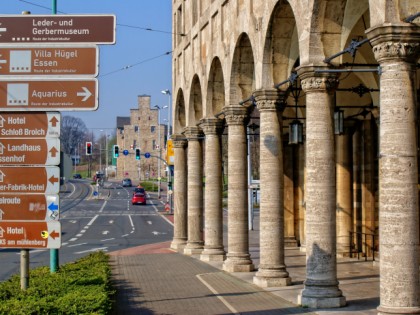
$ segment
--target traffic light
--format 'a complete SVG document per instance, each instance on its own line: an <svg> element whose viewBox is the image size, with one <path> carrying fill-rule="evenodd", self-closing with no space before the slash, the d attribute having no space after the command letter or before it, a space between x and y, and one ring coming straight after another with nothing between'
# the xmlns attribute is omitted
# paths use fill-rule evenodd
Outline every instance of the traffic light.
<svg viewBox="0 0 420 315"><path fill-rule="evenodd" d="M86 155L92 155L92 142L86 142Z"/></svg>
<svg viewBox="0 0 420 315"><path fill-rule="evenodd" d="M118 145L114 145L113 148L113 156L114 158L118 158L119 156L119 147Z"/></svg>
<svg viewBox="0 0 420 315"><path fill-rule="evenodd" d="M141 149L137 148L135 150L135 156L136 160L140 160L140 150Z"/></svg>

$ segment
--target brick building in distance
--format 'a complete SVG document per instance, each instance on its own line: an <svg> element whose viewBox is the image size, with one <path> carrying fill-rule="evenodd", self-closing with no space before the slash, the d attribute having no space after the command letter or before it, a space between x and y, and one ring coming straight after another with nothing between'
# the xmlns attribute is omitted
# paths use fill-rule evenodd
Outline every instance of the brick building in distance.
<svg viewBox="0 0 420 315"><path fill-rule="evenodd" d="M167 126L158 123L159 108L151 107L151 97L148 95L138 95L138 108L130 109L130 117L117 116L117 144L120 149L120 153L117 159L117 179L131 178L136 185L138 181L154 178L158 178L158 163L159 149L163 160L166 154L165 149ZM165 168L165 163L160 162L161 172L161 177L166 177ZM140 148L141 154L140 160L136 160L135 153L135 148ZM148 153L152 156L146 159L144 153ZM128 154L124 155L124 150L128 150ZM159 129L160 127L160 140L159 137Z"/></svg>

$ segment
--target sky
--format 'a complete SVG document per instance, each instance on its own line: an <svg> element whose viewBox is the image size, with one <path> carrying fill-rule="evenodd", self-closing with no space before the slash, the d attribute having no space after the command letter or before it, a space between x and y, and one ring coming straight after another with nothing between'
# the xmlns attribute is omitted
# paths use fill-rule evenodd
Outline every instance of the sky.
<svg viewBox="0 0 420 315"><path fill-rule="evenodd" d="M138 95L151 95L151 105L167 106L170 100L168 95L163 95L161 91L167 89L171 91L171 67L172 55L166 53L172 51L171 18L171 0L57 0L57 14L116 14L116 45L99 45L99 108L95 111L61 111L62 115L69 115L83 119L88 129L98 136L102 133L110 134L116 131L116 116L130 116L130 109L139 107L137 101ZM51 15L52 11L53 0L0 0L0 15L20 14L24 11L29 11L33 14L42 15ZM168 114L167 109L161 109L161 123L166 125ZM144 29L153 29L150 31Z"/></svg>

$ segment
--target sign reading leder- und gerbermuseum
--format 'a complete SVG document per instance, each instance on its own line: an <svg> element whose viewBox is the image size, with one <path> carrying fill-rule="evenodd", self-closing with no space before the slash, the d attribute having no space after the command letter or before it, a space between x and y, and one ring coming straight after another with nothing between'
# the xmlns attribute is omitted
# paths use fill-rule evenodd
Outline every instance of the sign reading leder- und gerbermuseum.
<svg viewBox="0 0 420 315"><path fill-rule="evenodd" d="M0 15L0 44L4 44L29 43L33 44L48 43L81 43L104 44L115 44L115 36L116 20L115 15Z"/></svg>

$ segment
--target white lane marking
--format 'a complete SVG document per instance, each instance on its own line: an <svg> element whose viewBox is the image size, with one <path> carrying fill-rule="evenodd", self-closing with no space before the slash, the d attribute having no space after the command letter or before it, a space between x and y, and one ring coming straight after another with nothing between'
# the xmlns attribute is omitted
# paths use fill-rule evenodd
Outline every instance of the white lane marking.
<svg viewBox="0 0 420 315"><path fill-rule="evenodd" d="M85 233L86 231L86 229L84 229L79 232L81 233Z"/></svg>
<svg viewBox="0 0 420 315"><path fill-rule="evenodd" d="M109 223L112 224L114 223L114 220L110 220Z"/></svg>
<svg viewBox="0 0 420 315"><path fill-rule="evenodd" d="M49 249L31 249L30 252L31 253L44 252L48 250ZM19 255L22 253L18 252L15 254Z"/></svg>
<svg viewBox="0 0 420 315"><path fill-rule="evenodd" d="M152 221L148 221L146 222L150 225L152 225Z"/></svg>
<svg viewBox="0 0 420 315"><path fill-rule="evenodd" d="M129 217L130 223L132 227L133 230L135 230L134 224L132 219L131 215L127 216Z"/></svg>
<svg viewBox="0 0 420 315"><path fill-rule="evenodd" d="M73 247L80 246L88 244L89 243L81 243L77 244L70 245L67 247Z"/></svg>
<svg viewBox="0 0 420 315"><path fill-rule="evenodd" d="M70 195L67 196L67 198L69 198L74 194L76 189L74 184L72 183L69 184L73 187L72 189L72 193L71 191Z"/></svg>
<svg viewBox="0 0 420 315"><path fill-rule="evenodd" d="M107 204L107 200L105 200L100 210L99 209L99 213L102 213L104 208L105 208L106 204Z"/></svg>
<svg viewBox="0 0 420 315"><path fill-rule="evenodd" d="M110 241L110 240L114 240L116 238L108 238L110 239L105 239L101 240L101 242Z"/></svg>
<svg viewBox="0 0 420 315"><path fill-rule="evenodd" d="M234 314L240 314L230 303L225 300L223 296L222 296L209 284L204 280L203 280L201 276L206 274L198 274L200 275L196 275L199 280L218 298L219 298L224 305Z"/></svg>
<svg viewBox="0 0 420 315"><path fill-rule="evenodd" d="M158 215L159 215L171 225L173 226L174 224L168 219L167 219L165 215L163 215L159 214L157 207L153 204L151 204Z"/></svg>
<svg viewBox="0 0 420 315"><path fill-rule="evenodd" d="M73 242L77 240L79 238L73 238L68 241Z"/></svg>
<svg viewBox="0 0 420 315"><path fill-rule="evenodd" d="M102 234L104 235L106 235L110 232L108 231L103 231Z"/></svg>
<svg viewBox="0 0 420 315"><path fill-rule="evenodd" d="M90 252L101 251L101 250L106 251L107 251L107 248L109 247L97 247L99 248L94 248L87 250L73 253L76 254L82 254Z"/></svg>
<svg viewBox="0 0 420 315"><path fill-rule="evenodd" d="M80 237L84 234L80 233L76 235L76 237Z"/></svg>
<svg viewBox="0 0 420 315"><path fill-rule="evenodd" d="M63 246L69 245L67 244L69 243L65 242L60 245Z"/></svg>
<svg viewBox="0 0 420 315"><path fill-rule="evenodd" d="M95 220L97 219L98 215L95 215L89 222L87 225L88 226L92 225Z"/></svg>
<svg viewBox="0 0 420 315"><path fill-rule="evenodd" d="M68 222L73 223L77 223L77 221L75 220L71 220Z"/></svg>
<svg viewBox="0 0 420 315"><path fill-rule="evenodd" d="M125 237L129 236L129 234L125 234L120 237Z"/></svg>
<svg viewBox="0 0 420 315"><path fill-rule="evenodd" d="M164 235L168 233L164 232L160 232L154 231L151 233L155 235L155 236L160 235Z"/></svg>

